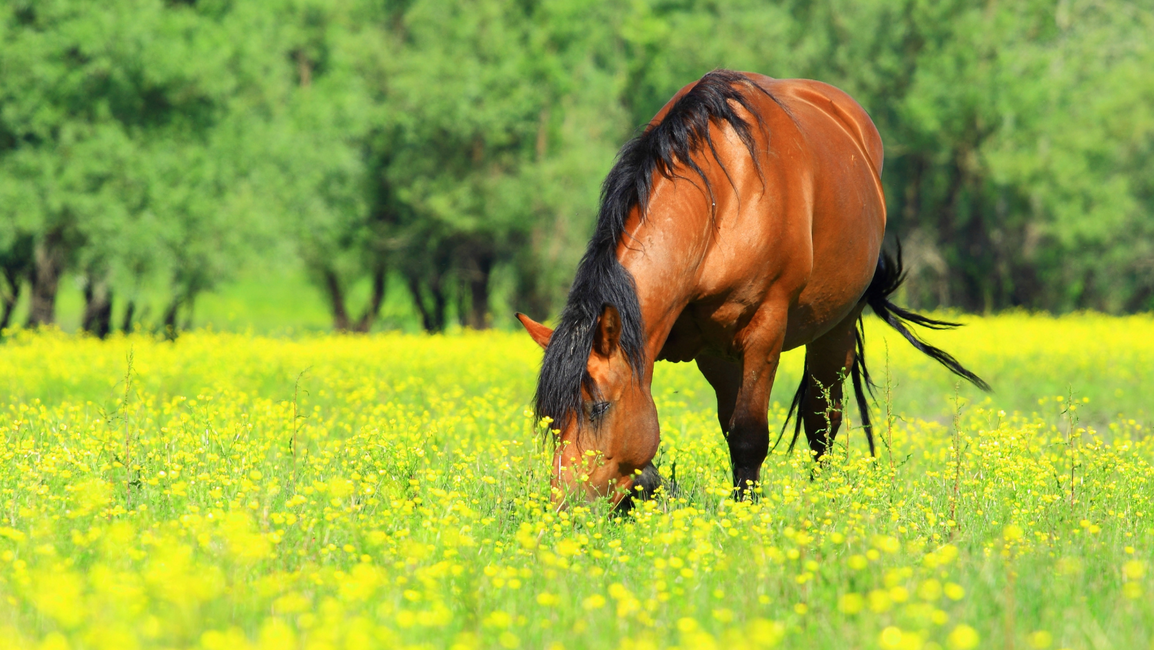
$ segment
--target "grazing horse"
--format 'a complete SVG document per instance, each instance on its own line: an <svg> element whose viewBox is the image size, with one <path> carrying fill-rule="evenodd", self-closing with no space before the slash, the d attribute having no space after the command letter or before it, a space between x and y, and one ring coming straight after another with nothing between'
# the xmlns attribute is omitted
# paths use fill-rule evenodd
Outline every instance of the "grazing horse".
<svg viewBox="0 0 1154 650"><path fill-rule="evenodd" d="M908 322L937 329L955 326L896 307L888 298L902 280L900 258L881 254L886 215L881 179L883 151L880 135L865 111L845 93L824 83L718 70L681 89L638 136L625 144L603 184L598 220L555 331L518 313L527 332L545 351L536 394L536 415L549 419L558 443L554 456L553 485L560 506L572 492L626 506L634 489L656 487L657 474L651 463L659 444L659 423L650 388L655 360L694 361L716 392L718 418L729 447L734 484L739 497L756 482L769 449L768 402L781 351L806 345L805 370L793 403L815 456L825 455L842 421L842 380L851 377L872 454L874 446L862 381L868 385L860 318L866 305L918 348L984 390L989 388L948 354L923 342L905 326Z"/></svg>

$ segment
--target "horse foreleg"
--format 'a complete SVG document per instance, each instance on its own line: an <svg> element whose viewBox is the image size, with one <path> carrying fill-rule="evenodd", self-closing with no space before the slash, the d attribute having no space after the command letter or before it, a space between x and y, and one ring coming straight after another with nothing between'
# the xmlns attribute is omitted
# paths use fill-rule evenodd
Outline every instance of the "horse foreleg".
<svg viewBox="0 0 1154 650"><path fill-rule="evenodd" d="M719 424L724 435L728 438L731 422L742 381L741 363L715 356L702 355L696 358L697 365L702 374L714 389L717 401L717 412Z"/></svg>
<svg viewBox="0 0 1154 650"><path fill-rule="evenodd" d="M744 339L741 364L712 357L698 359L698 366L714 388L718 399L718 416L730 450L734 486L737 498L744 498L760 479L760 468L767 455L769 446L768 403L773 381L777 368L784 336L784 327L762 327Z"/></svg>
<svg viewBox="0 0 1154 650"><path fill-rule="evenodd" d="M806 346L806 376L807 386L800 414L808 441L816 459L821 459L828 451L842 423L844 410L843 395L844 380L848 377L855 355L855 324L861 310L857 309L832 329Z"/></svg>

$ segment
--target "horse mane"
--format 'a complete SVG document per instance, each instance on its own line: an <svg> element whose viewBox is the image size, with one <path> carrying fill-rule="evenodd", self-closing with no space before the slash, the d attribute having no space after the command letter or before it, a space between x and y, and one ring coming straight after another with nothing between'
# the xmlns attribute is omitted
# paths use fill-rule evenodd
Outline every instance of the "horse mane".
<svg viewBox="0 0 1154 650"><path fill-rule="evenodd" d="M625 234L625 221L635 207L644 220L656 172L668 179L681 178L676 169L682 164L701 178L713 205L713 186L692 155L708 148L720 163L709 129L710 123L728 123L744 144L757 165L758 161L750 125L736 112L739 106L756 115L742 88L752 88L768 94L743 74L728 70L715 70L702 77L690 90L674 103L660 122L653 122L621 148L615 163L602 184L600 206L595 231L580 262L566 304L544 354L535 400L536 417L552 419L551 430L563 427L572 416L581 428L582 388L599 400L598 391L586 369L599 319L606 304L617 308L621 322L620 345L636 377L643 373L646 360L644 324L633 278L616 257L617 244Z"/></svg>

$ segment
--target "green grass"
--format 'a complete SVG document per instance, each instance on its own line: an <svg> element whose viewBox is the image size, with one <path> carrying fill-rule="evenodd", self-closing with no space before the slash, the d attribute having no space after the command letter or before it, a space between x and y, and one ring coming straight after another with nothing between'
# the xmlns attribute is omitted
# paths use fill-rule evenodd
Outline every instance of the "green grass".
<svg viewBox="0 0 1154 650"><path fill-rule="evenodd" d="M98 341L59 334L16 334L0 350L0 636L16 647L350 647L562 647L1051 648L1149 647L1154 638L1153 580L1154 450L1143 391L1154 371L1154 325L1149 317L1122 319L1085 315L1058 319L1014 315L972 320L966 330L933 338L1000 389L990 398L962 386L954 403L954 380L876 324L867 331L874 374L884 381L887 353L894 419L882 421L886 442L877 460L866 457L860 429L818 470L804 454L772 454L763 470L762 497L752 505L729 499L727 457L707 387L691 364L660 364L653 384L664 435L659 460L670 490L626 519L609 517L602 503L555 514L549 501L548 456L525 413L541 352L521 333L282 337L193 331L171 343L144 336ZM794 353L784 363L780 397L789 395L801 359ZM775 427L784 415L779 402L770 413Z"/></svg>
<svg viewBox="0 0 1154 650"><path fill-rule="evenodd" d="M308 278L304 272L294 266L243 271L236 279L197 297L191 320L192 328L210 328L217 331L248 332L281 336L313 332L326 332L332 329L333 319L325 296ZM128 299L136 301L135 326L147 331L158 330L170 296L165 286L152 282L131 294L114 294L112 323L118 329L122 324ZM385 299L374 327L375 331L402 331L414 333L420 330L420 318L399 276L390 276ZM57 325L63 332L79 331L84 305L82 279L71 275L61 281L57 297L56 314ZM358 316L369 296L369 286L367 280L352 287L348 296L348 308ZM24 290L13 317L13 325L22 325L27 318L28 292ZM182 327L186 324L187 314L183 311L179 321Z"/></svg>

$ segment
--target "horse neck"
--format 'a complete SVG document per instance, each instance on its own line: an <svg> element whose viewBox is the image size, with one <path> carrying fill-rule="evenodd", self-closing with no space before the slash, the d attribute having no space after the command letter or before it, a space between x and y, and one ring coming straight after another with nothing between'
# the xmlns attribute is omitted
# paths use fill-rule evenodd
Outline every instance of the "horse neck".
<svg viewBox="0 0 1154 650"><path fill-rule="evenodd" d="M710 204L705 194L684 179L676 182L661 178L655 185L645 219L640 219L638 209L634 210L626 224L626 232L618 246L617 256L621 264L633 275L646 332L647 355L646 384L651 378L653 365L675 322L696 291L698 269L707 247L711 221Z"/></svg>

